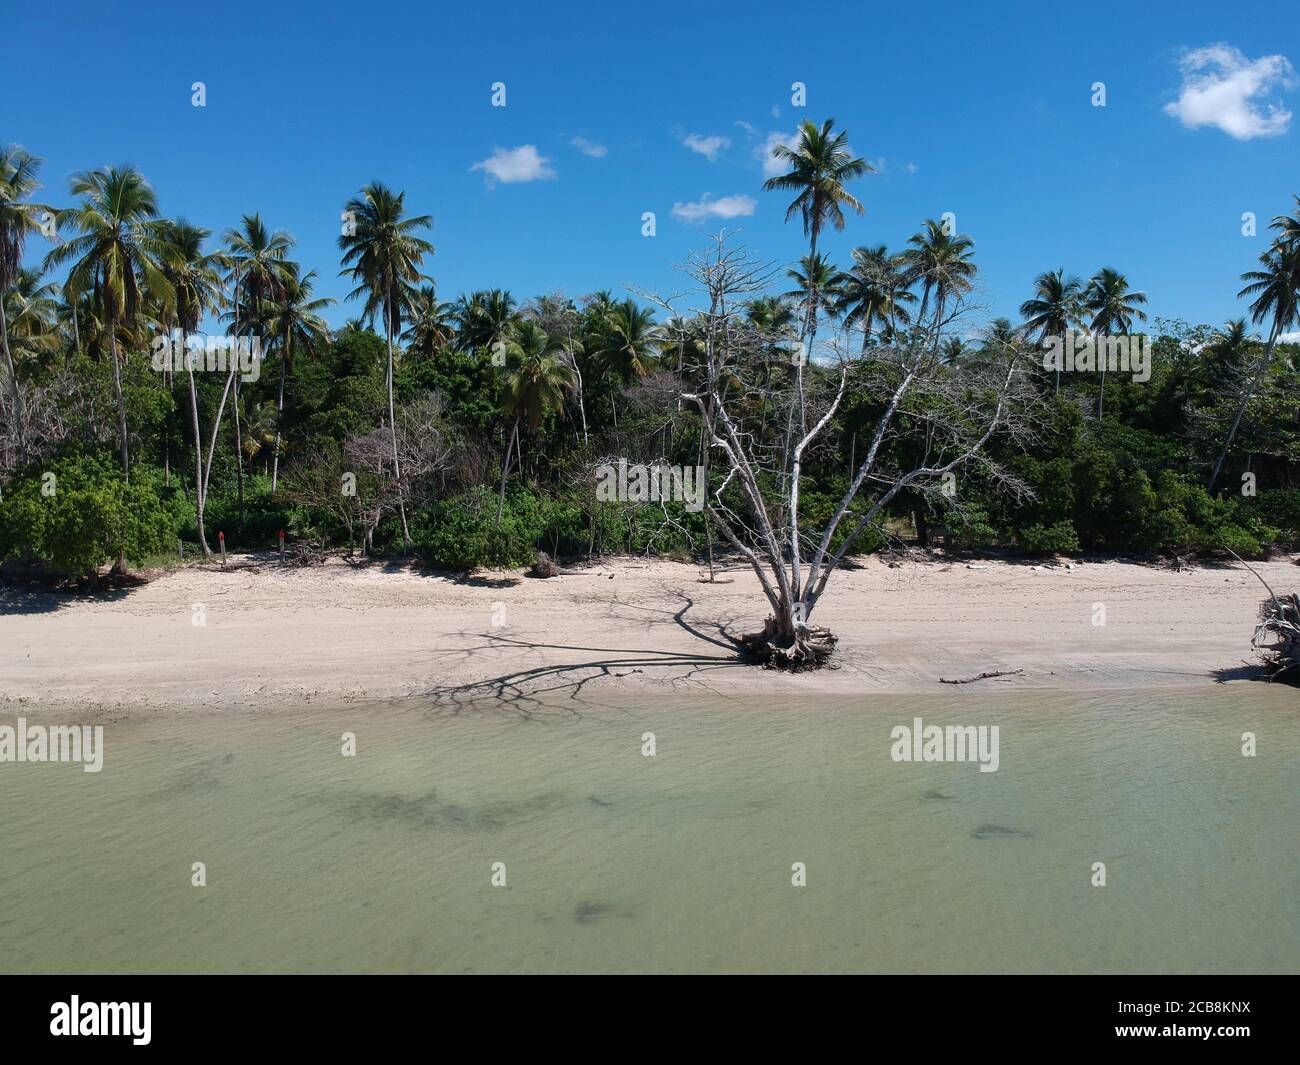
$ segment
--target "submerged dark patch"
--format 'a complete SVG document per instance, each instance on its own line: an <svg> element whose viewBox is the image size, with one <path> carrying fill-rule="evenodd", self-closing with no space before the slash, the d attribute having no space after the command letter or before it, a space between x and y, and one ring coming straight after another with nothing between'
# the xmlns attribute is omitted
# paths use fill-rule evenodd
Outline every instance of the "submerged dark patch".
<svg viewBox="0 0 1300 1065"><path fill-rule="evenodd" d="M575 920L581 924L590 923L605 917L615 917L630 918L634 916L634 910L622 908L603 903L586 901L577 903L574 912Z"/></svg>
<svg viewBox="0 0 1300 1065"><path fill-rule="evenodd" d="M562 796L549 794L522 801L509 801L471 805L441 802L435 788L420 796L410 797L397 793L368 793L341 801L340 807L355 819L371 819L396 823L419 829L447 829L488 832L499 830L512 822L524 821L553 809L562 802Z"/></svg>
<svg viewBox="0 0 1300 1065"><path fill-rule="evenodd" d="M977 839L1008 838L1032 838L1031 832L994 824L984 824L973 831L972 836Z"/></svg>

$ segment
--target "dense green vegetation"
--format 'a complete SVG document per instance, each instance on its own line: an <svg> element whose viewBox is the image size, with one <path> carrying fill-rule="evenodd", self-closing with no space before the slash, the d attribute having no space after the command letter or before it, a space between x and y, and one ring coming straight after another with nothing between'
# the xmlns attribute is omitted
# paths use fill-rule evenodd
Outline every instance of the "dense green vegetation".
<svg viewBox="0 0 1300 1065"><path fill-rule="evenodd" d="M697 556L717 545L705 515L676 502L599 502L592 486L603 462L701 464L701 415L679 393L701 388L703 332L697 317L598 292L576 300L553 294L522 300L503 290L473 292L444 303L429 275L435 250L423 237L429 219L409 213L403 194L374 182L345 203L355 225L339 239L343 273L354 281L360 316L331 331L321 316L330 301L314 297L315 274L293 261L294 239L251 214L221 236L165 216L145 177L127 167L74 175L64 205L40 203L39 160L14 147L0 150L0 264L3 406L0 410L0 558L36 558L67 574L87 575L112 562L137 563L187 540L206 556L219 529L232 549L271 549L281 528L295 538L377 554L410 554L452 570L527 565L539 549L567 558L613 551ZM1004 320L934 329L934 356L952 381L1012 349L1034 365L1034 432L995 434L987 449L1016 485L969 470L955 495L902 491L857 549L871 550L896 537L1034 552L1177 553L1229 550L1256 557L1271 544L1300 545L1300 348L1281 340L1295 326L1300 274L1300 211L1274 219L1275 239L1245 279L1246 317L1218 326L1146 318L1149 297L1108 266L1084 280L1053 269L1030 281L1019 324ZM754 338L726 368L751 432L779 452L798 374L814 397L835 384L848 355L849 394L802 468L802 531L813 538L829 519L882 414L889 374L874 355L907 341L914 322L943 322L977 274L973 241L929 220L902 252L859 246L843 269L817 250L816 227L806 256L749 299L734 323ZM1124 336L1151 334L1151 377L1044 370L1041 344L1070 330ZM185 351L214 322L264 353L252 373L158 358L161 343ZM924 451L931 426L913 410L886 434L881 466L900 465ZM828 124L804 128L805 149L831 151L844 140ZM768 187L804 195L803 155L786 150L792 170ZM59 233L40 269L22 266L28 245L47 238L51 216ZM741 509L724 467L711 467L710 488ZM827 219L839 229L859 204L844 193ZM802 339L815 353L805 366L794 355ZM862 172L847 161L837 182Z"/></svg>

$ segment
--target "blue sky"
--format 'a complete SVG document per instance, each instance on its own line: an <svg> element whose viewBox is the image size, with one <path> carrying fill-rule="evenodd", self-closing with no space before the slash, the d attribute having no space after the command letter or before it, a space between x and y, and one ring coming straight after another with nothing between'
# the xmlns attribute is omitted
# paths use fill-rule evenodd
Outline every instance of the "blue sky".
<svg viewBox="0 0 1300 1065"><path fill-rule="evenodd" d="M771 135L790 136L799 120L833 118L880 171L852 185L868 210L821 244L842 265L855 244L901 246L922 220L951 210L974 241L987 314L1014 315L1038 272L1060 266L1085 276L1105 264L1117 267L1150 296L1153 314L1215 323L1244 311L1234 294L1267 241L1267 220L1291 209L1300 186L1299 110L1300 22L1284 3L1091 4L1068 9L1039 4L673 4L384 4L88 4L72 1L51 9L25 3L6 14L7 70L0 106L0 138L46 158L44 199L64 205L69 172L130 161L155 185L164 212L221 231L252 210L297 238L297 259L320 274L320 294L342 297L351 286L337 275L339 214L348 196L376 177L405 190L412 211L434 215L432 273L445 300L473 288L507 287L521 298L560 288L574 297L598 288L683 288L676 264L724 223L763 257L790 263L807 250L797 223L783 224L786 196L762 191L761 147ZM508 175L535 179L503 182L480 166L499 152ZM749 214L688 220L716 201ZM1259 237L1241 236L1244 211L1259 215ZM491 107L492 83L505 82L507 107ZM640 236L644 211L657 214L657 236ZM190 105L194 81L206 83L207 106ZM806 108L790 105L795 81L807 85ZM1106 83L1106 107L1092 107L1092 83ZM327 315L336 324L360 311L350 303Z"/></svg>

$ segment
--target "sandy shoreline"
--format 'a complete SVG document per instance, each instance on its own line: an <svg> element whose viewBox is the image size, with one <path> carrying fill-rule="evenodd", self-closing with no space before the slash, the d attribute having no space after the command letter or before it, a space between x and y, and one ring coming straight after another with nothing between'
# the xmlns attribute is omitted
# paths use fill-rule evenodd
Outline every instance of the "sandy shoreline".
<svg viewBox="0 0 1300 1065"><path fill-rule="evenodd" d="M0 595L0 709L7 711L257 710L290 706L347 704L413 696L457 700L550 689L559 698L584 677L592 696L642 698L665 692L727 695L883 692L929 693L1018 689L1201 688L1242 676L1262 587L1238 567L1205 566L1181 573L1118 561L1042 567L1000 561L903 563L895 568L876 558L838 578L817 616L841 638L837 669L790 677L738 663L723 635L758 628L765 611L752 573L731 569L715 584L701 583L699 567L663 561L618 560L581 575L544 580L491 572L460 579L378 564L353 567L337 557L318 568L285 568L232 557L231 568L189 567L99 600L9 588ZM1288 557L1255 566L1279 590L1300 585L1300 571ZM937 680L1017 668L1025 674L954 687ZM1105 626L1093 625L1095 603L1105 603Z"/></svg>

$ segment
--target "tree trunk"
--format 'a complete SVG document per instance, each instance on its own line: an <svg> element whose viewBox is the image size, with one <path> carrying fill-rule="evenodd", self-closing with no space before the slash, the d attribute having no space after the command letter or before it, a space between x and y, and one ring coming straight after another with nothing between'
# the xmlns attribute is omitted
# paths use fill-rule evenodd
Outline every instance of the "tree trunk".
<svg viewBox="0 0 1300 1065"><path fill-rule="evenodd" d="M778 611L767 618L762 631L741 636L741 648L752 659L768 668L797 672L820 667L831 657L838 640L828 629L810 626L800 619L801 605L784 604Z"/></svg>
<svg viewBox="0 0 1300 1065"><path fill-rule="evenodd" d="M394 467L394 473L398 495L398 504L403 536L403 555L409 553L410 537L405 508L395 421L393 327L391 308L385 307L388 364L387 375L388 408Z"/></svg>
<svg viewBox="0 0 1300 1065"><path fill-rule="evenodd" d="M0 293L0 343L2 341L11 390L11 404L17 452L18 464L23 465L26 460L26 448L22 420L22 406L15 365L9 344L7 328L7 319L3 303L3 293Z"/></svg>
<svg viewBox="0 0 1300 1065"><path fill-rule="evenodd" d="M1281 318L1275 318L1266 349L1260 360L1259 366L1248 387L1237 410L1230 430L1207 486L1207 491L1212 491L1221 471L1248 404L1262 380L1271 362L1271 357L1276 341L1281 329Z"/></svg>
<svg viewBox="0 0 1300 1065"><path fill-rule="evenodd" d="M239 518L239 532L243 530L245 514L244 471L242 463L242 431L239 404L239 391L240 381L239 374L236 370L233 380L233 393L232 402L236 449L235 449L237 469Z"/></svg>
<svg viewBox="0 0 1300 1065"><path fill-rule="evenodd" d="M278 462L280 450L281 434L281 427L284 405L284 395L288 360L291 355L291 333L285 337L285 347L281 354L281 367L278 396L276 431L274 446L274 454L272 470L272 495L276 493L278 481Z"/></svg>
<svg viewBox="0 0 1300 1065"><path fill-rule="evenodd" d="M499 527L503 516L505 491L512 452L518 433L519 416L517 416L511 430L507 448L503 461L500 485L499 503L497 517L497 524Z"/></svg>
<svg viewBox="0 0 1300 1065"><path fill-rule="evenodd" d="M230 393L234 373L230 372L220 400L211 430L208 455L204 465L203 484L203 490L205 502L210 480L211 467L216 448L220 423L223 416L225 404Z"/></svg>
<svg viewBox="0 0 1300 1065"><path fill-rule="evenodd" d="M573 362L578 385L577 389L581 420L584 448L588 443L588 427L585 413L584 384L580 368L575 354L570 350L570 356Z"/></svg>
<svg viewBox="0 0 1300 1065"><path fill-rule="evenodd" d="M181 337L181 347L187 371L191 410L191 419L195 450L196 522L197 532L203 557L207 560L212 554L206 539L204 515L206 500L206 488L202 474L203 470L200 427L197 406L197 398L192 366L189 359L186 347L187 334L182 328Z"/></svg>
<svg viewBox="0 0 1300 1065"><path fill-rule="evenodd" d="M125 481L129 484L129 452L125 403L118 357L114 322L109 315L108 328L115 394L117 405L119 441Z"/></svg>
<svg viewBox="0 0 1300 1065"><path fill-rule="evenodd" d="M1094 358L1100 359L1100 380L1099 397L1097 419L1100 423L1104 412L1104 392L1106 369L1104 357L1097 342L1097 336L1093 335L1094 353Z"/></svg>

